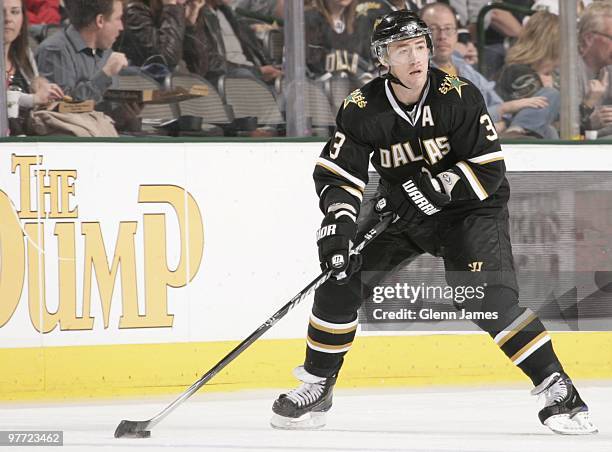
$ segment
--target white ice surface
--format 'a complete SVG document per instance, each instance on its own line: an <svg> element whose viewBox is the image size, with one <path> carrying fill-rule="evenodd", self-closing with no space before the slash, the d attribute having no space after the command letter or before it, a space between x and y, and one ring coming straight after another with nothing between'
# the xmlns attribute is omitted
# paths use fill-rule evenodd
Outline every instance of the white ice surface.
<svg viewBox="0 0 612 452"><path fill-rule="evenodd" d="M64 446L52 450L73 451L219 451L223 452L286 451L354 452L361 451L395 452L464 451L493 452L503 451L568 452L612 452L612 382L578 383L581 394L590 407L592 419L601 432L595 435L578 437L555 435L538 422L537 413L542 402L529 395L529 388L438 389L336 390L333 409L328 415L328 425L321 431L278 431L269 427L270 407L278 391L197 394L179 407L153 429L151 439L113 439L113 431L121 419L138 420L149 419L172 401L172 397L112 402L30 404L0 404L0 430L64 430ZM52 449L43 447L18 447L16 451Z"/></svg>

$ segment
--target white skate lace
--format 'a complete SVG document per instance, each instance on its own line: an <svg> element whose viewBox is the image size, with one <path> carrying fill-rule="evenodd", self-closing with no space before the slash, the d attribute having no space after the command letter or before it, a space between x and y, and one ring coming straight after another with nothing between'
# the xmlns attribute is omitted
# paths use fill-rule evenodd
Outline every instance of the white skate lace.
<svg viewBox="0 0 612 452"><path fill-rule="evenodd" d="M549 406L562 401L567 397L568 393L568 388L565 380L561 377L552 385L545 391L545 405Z"/></svg>
<svg viewBox="0 0 612 452"><path fill-rule="evenodd" d="M300 407L313 403L321 396L324 390L324 383L304 383L299 387L290 391L286 394L287 398L288 398L294 402Z"/></svg>

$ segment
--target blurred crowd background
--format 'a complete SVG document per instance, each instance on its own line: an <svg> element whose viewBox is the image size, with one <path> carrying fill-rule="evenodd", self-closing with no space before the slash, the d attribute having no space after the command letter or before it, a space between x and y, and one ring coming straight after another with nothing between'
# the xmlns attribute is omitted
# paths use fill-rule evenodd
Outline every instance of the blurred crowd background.
<svg viewBox="0 0 612 452"><path fill-rule="evenodd" d="M333 130L336 113L349 93L380 74L381 69L370 52L370 35L378 17L396 9L416 11L431 28L435 49L432 64L449 73L470 79L482 92L501 138L558 139L561 83L559 78L561 30L558 0L449 0L440 2L408 0L4 0L4 63L9 135L138 136L147 135L271 137L287 135L285 16L288 1L303 2L305 65L306 82L300 104L306 118L308 135L327 137ZM610 75L612 60L612 0L577 1L578 64L576 68L581 137L604 138L612 134L612 94Z"/></svg>

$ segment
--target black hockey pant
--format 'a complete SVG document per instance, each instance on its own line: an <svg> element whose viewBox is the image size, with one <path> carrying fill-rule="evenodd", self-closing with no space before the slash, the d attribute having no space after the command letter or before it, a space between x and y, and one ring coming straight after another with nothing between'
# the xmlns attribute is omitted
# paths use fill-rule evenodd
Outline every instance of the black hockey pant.
<svg viewBox="0 0 612 452"><path fill-rule="evenodd" d="M537 385L553 372L562 370L544 326L533 312L518 305L518 292L509 233L507 207L481 208L459 215L438 215L408 224L395 222L362 252L363 262L360 272L353 275L348 284L342 285L329 281L316 290L314 303L309 323L305 367L310 373L325 377L337 374L355 336L358 322L357 312L362 303L371 296L372 291L388 273L403 267L425 252L444 258L446 279L449 286L485 286L485 296L478 302L466 303L458 308L474 311L496 313L497 319L474 321L480 328L488 333L507 356ZM372 209L372 203L365 203L360 216L360 232L364 233L379 219Z"/></svg>

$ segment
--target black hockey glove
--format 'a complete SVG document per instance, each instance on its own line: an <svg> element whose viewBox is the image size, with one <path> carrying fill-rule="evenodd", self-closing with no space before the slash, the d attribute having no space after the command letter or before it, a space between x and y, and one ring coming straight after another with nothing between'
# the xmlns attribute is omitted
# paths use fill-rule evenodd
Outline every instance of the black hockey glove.
<svg viewBox="0 0 612 452"><path fill-rule="evenodd" d="M437 213L450 203L451 198L443 189L443 182L435 178L431 178L428 172L424 172L414 177L410 178L402 184L395 185L390 191L388 198L392 210L403 220L409 222L418 217L430 216Z"/></svg>
<svg viewBox="0 0 612 452"><path fill-rule="evenodd" d="M328 270L332 270L332 276L331 280L339 284L343 284L347 283L353 273L355 273L361 267L361 256L357 254L350 255L350 253L357 231L356 218L355 214L345 209L340 204L332 204L322 222L321 227L317 232L317 242L321 267L323 271Z"/></svg>

